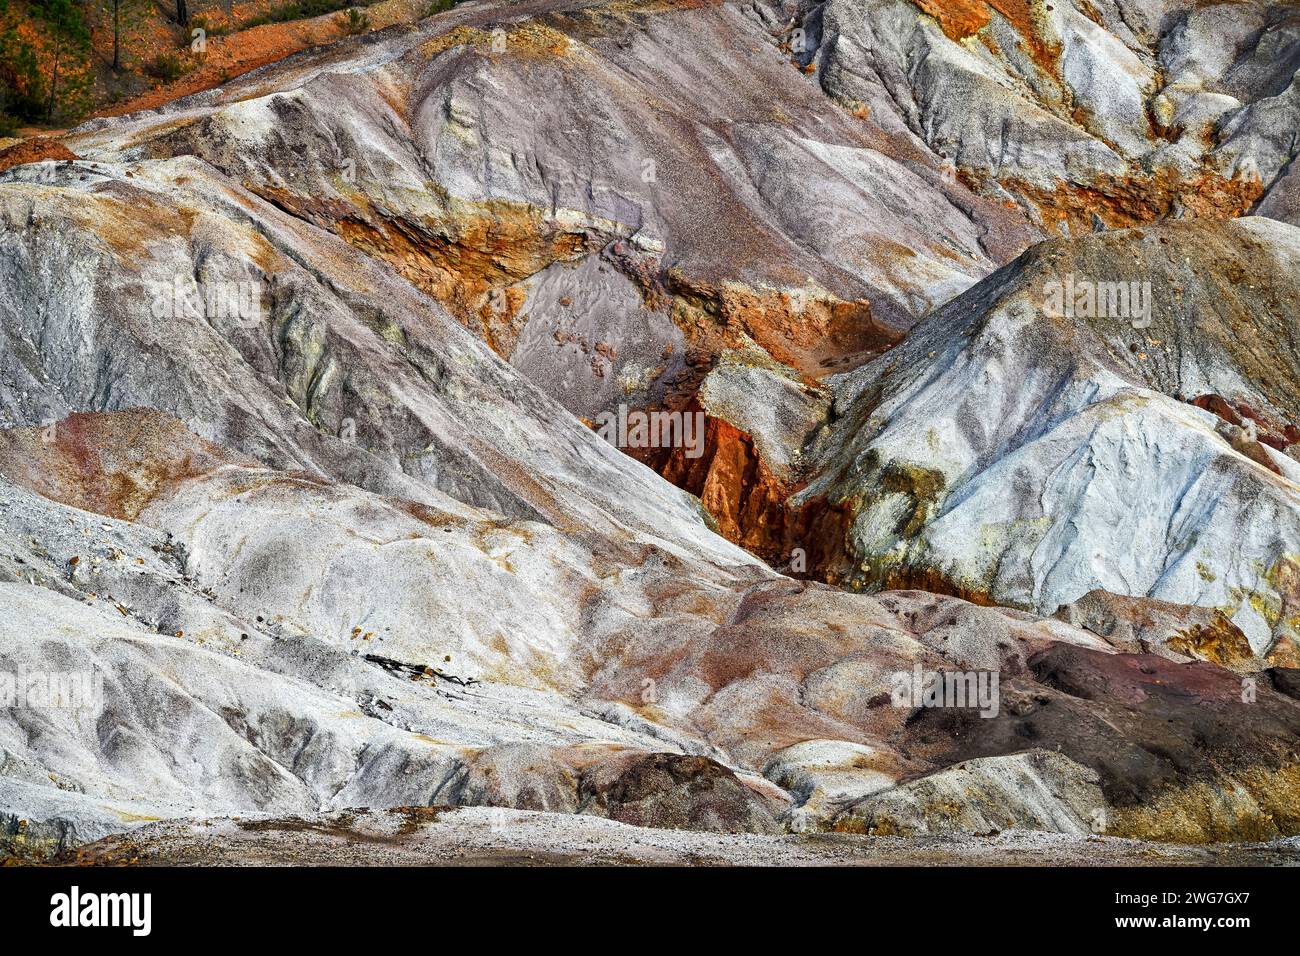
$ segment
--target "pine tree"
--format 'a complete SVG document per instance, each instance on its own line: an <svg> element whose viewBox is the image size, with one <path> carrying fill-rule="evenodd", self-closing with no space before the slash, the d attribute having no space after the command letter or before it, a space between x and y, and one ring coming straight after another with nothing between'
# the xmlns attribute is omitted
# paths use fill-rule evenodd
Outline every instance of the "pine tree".
<svg viewBox="0 0 1300 956"><path fill-rule="evenodd" d="M20 122L34 120L43 112L45 103L44 87L37 53L33 45L19 34L17 18L10 6L9 0L0 0L0 135L10 135Z"/></svg>
<svg viewBox="0 0 1300 956"><path fill-rule="evenodd" d="M140 0L100 0L101 8L109 18L113 35L113 52L112 67L115 72L121 70L121 36L124 30L134 22L137 14Z"/></svg>
<svg viewBox="0 0 1300 956"><path fill-rule="evenodd" d="M83 9L71 0L40 0L34 4L34 12L44 21L51 43L51 72L46 113L47 122L53 121L61 92L68 99L75 90L74 68L80 66L84 72L90 49L90 35ZM65 90L60 88L61 79L65 80Z"/></svg>

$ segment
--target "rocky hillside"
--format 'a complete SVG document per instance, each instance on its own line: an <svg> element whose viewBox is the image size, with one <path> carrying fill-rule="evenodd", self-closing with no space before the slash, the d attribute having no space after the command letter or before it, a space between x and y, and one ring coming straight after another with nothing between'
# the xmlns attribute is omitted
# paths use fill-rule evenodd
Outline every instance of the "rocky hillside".
<svg viewBox="0 0 1300 956"><path fill-rule="evenodd" d="M200 840L217 854L314 854L300 829L349 841L422 836L432 810L353 820L349 808L492 807L512 813L447 818L492 830L474 852L534 843L546 828L613 853L636 827L698 831L664 848L752 862L811 831L839 831L857 862L871 858L871 838L987 838L1011 829L1059 835L1041 846L1124 859L1136 841L1269 841L1300 833L1300 386L1295 188L1300 20L1289 6L832 0L816 6L657 0L481 2L307 50L159 108L89 121L60 138L61 156L0 172L0 676L92 675L95 707L56 706L16 694L0 711L0 841L14 855L39 858L164 820L77 858L109 863L136 847L173 861ZM647 443L600 426L635 412L671 413L699 428ZM938 704L919 689L970 678L971 700Z"/></svg>

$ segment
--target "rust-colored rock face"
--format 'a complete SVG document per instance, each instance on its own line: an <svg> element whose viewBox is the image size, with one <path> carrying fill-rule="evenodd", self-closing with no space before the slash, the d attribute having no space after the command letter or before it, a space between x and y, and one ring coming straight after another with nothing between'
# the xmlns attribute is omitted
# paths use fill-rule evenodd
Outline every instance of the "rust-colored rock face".
<svg viewBox="0 0 1300 956"><path fill-rule="evenodd" d="M995 11L1007 20L1018 35L1018 43L1023 44L1037 66L1050 76L1059 76L1060 47L1044 37L1040 22L1044 12L1042 0L912 0L918 8L935 18L948 39L959 42L981 33L989 24ZM982 40L997 52L996 42L986 36Z"/></svg>
<svg viewBox="0 0 1300 956"><path fill-rule="evenodd" d="M1056 617L1104 637L1113 646L1128 652L1154 653L1176 660L1200 659L1243 673L1258 673L1264 666L1243 633L1220 610L1182 605L1147 598L1124 596L1096 590L1059 610Z"/></svg>
<svg viewBox="0 0 1300 956"><path fill-rule="evenodd" d="M1020 195L1038 211L1044 224L1055 233L1065 235L1092 232L1097 221L1112 229L1132 227L1183 216L1215 220L1246 215L1265 193L1265 186L1258 178L1225 176L1215 172L1199 173L1189 177L1174 171L1162 170L1154 175L1139 170L1121 177L1102 175L1087 183L1058 183L1049 190L1025 181L1003 180L1002 185Z"/></svg>
<svg viewBox="0 0 1300 956"><path fill-rule="evenodd" d="M529 205L500 200L483 203L454 203L442 214L415 221L402 217L386 217L362 205L354 206L345 200L317 201L280 188L264 187L257 190L265 199L331 230L363 252L389 264L406 279L441 303L468 328L482 336L494 350L508 359L518 336L519 311L526 294L514 284L554 263L572 261L601 247L600 237L563 226Z"/></svg>
<svg viewBox="0 0 1300 956"><path fill-rule="evenodd" d="M989 23L990 17L989 5L982 0L915 0L916 6L937 20L947 37L955 41L963 40L978 32Z"/></svg>
<svg viewBox="0 0 1300 956"><path fill-rule="evenodd" d="M1300 429L1290 421L1281 421L1257 411L1244 401L1240 400L1233 401L1216 394L1207 394L1191 399L1191 404L1211 412L1234 427L1254 431L1256 442L1282 452L1300 442Z"/></svg>
<svg viewBox="0 0 1300 956"><path fill-rule="evenodd" d="M671 313L675 322L685 331L689 342L698 350L714 358L726 349L741 348L747 341L759 346L769 357L814 378L835 371L844 371L879 354L901 338L901 332L874 321L868 300L844 301L825 294L809 294L804 290L779 290L758 289L731 282L716 285L694 281L679 272L670 272L665 286L672 297Z"/></svg>
<svg viewBox="0 0 1300 956"><path fill-rule="evenodd" d="M673 449L658 469L667 480L697 496L716 522L720 534L774 564L780 564L785 544L786 502L791 489L768 469L761 460L750 437L724 420L708 417L703 455L696 459L687 458L684 449Z"/></svg>

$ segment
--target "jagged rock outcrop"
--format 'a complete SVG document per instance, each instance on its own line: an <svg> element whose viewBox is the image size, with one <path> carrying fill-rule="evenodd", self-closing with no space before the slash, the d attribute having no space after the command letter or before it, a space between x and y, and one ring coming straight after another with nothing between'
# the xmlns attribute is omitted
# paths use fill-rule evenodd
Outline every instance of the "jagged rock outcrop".
<svg viewBox="0 0 1300 956"><path fill-rule="evenodd" d="M1299 302L1300 230L1271 220L1252 218L1222 223L1180 223L1046 242L919 324L902 344L860 370L836 379L830 423L803 449L813 475L789 501L794 508L834 506L848 513L841 554L825 562L824 572L859 586L928 585L972 598L1052 612L1095 589L1220 610L1248 637L1253 653L1294 660L1293 563L1299 550L1300 474L1293 458L1264 443L1270 427L1252 419L1241 427L1192 402L1205 395L1229 396L1257 418L1292 424L1298 387L1292 329ZM1053 303L1067 288L1073 301L1067 315ZM1112 295L1122 289L1134 305L1116 309Z"/></svg>
<svg viewBox="0 0 1300 956"><path fill-rule="evenodd" d="M829 0L804 7L801 60L813 63L821 85L839 101L869 114L881 127L948 157L957 171L986 195L1007 197L1046 230L1091 231L1095 222L1119 227L1184 215L1221 219L1253 209L1295 223L1291 164L1300 148L1296 133L1300 109L1296 72L1300 59L1300 18L1292 4L1168 2L983 0Z"/></svg>
<svg viewBox="0 0 1300 956"><path fill-rule="evenodd" d="M1264 669L1264 664L1254 652L1244 634L1219 610L1170 603L1149 598L1138 598L1094 590L1059 610L1055 616L1076 626L1100 635L1120 650L1133 653L1152 653L1182 662L1200 658L1243 673L1254 673Z"/></svg>

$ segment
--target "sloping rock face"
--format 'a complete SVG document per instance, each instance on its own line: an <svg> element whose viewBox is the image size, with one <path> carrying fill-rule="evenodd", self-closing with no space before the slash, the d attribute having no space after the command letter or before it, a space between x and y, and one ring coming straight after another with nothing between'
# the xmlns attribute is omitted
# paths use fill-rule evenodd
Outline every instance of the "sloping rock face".
<svg viewBox="0 0 1300 956"><path fill-rule="evenodd" d="M1295 702L1260 681L1248 681L1202 662L1180 665L1149 655L1099 655L1089 649L1056 645L1028 661L1033 681L1010 680L1004 689L1003 707L994 719L972 721L954 711L929 710L909 726L909 744L924 754L935 748L950 756L1009 754L1023 752L1025 740L1050 740L1064 757L1097 770L1106 805L1082 803L1080 773L1058 768L1069 807L1089 806L1094 831L1137 833L1194 842L1220 840L1227 831L1275 837L1296 827L1297 733ZM885 813L923 812L937 785L922 788L903 806L887 803Z"/></svg>
<svg viewBox="0 0 1300 956"><path fill-rule="evenodd" d="M1297 481L1295 228L1273 219L1171 223L1027 245L1051 230L1034 191L1007 181L945 175L928 134L944 122L848 103L833 77L854 46L824 30L811 72L790 63L782 12L725 3L482 3L296 57L156 112L92 123L64 138L75 159L0 173L0 774L0 835L41 854L155 820L240 815L334 821L343 809L460 805L587 817L593 833L625 825L763 834L824 829L927 835L1018 828L1176 840L1267 839L1299 831L1294 679ZM1036 74L1056 41L1002 35L1019 7L869 5L871 30L906 46L933 38L932 70L972 49L1020 71L1021 104L1066 97ZM1084 138L1057 148L1059 109L1042 106L1005 148L1067 156L1077 196L1106 198L1085 161L1157 164L1119 112L1070 116ZM1246 111L1226 119L1265 163L1272 119L1288 108L1262 58L1292 27L1270 11L1266 32L1235 45L1204 84L1235 84ZM703 448L632 448L677 486L592 431L590 417L614 408L662 405L704 417ZM961 93L974 130L1007 103L976 85ZM1228 153L1226 139L1180 163L1189 183ZM1234 179L1220 175L1200 211L1226 213ZM805 16L805 33L846 13L829 5ZM1151 283L1112 309L1117 281ZM1159 219L1165 200L1123 215Z"/></svg>
<svg viewBox="0 0 1300 956"><path fill-rule="evenodd" d="M1044 243L923 322L898 347L861 370L836 380L832 420L811 441L814 475L790 501L822 511L827 502L845 514L842 552L825 560L824 573L860 586L928 584L973 598L1052 612L1096 589L1221 610L1247 637L1253 652L1286 663L1295 656L1294 574L1300 472L1289 453L1297 397L1296 352L1289 344L1299 299L1300 230L1271 220L1252 218L1220 223L1172 224ZM1116 308L1120 288L1132 299Z"/></svg>
<svg viewBox="0 0 1300 956"><path fill-rule="evenodd" d="M1094 774L1058 753L1033 749L1014 756L983 758L965 762L856 803L836 823L844 830L860 830L876 835L889 834L976 833L993 835L1011 829L1044 830L1081 835L1103 829L1105 804Z"/></svg>
<svg viewBox="0 0 1300 956"><path fill-rule="evenodd" d="M1297 108L1267 57L1288 47L1296 26L1285 8L1254 7L1228 49L1213 40L1215 18L1171 7L1179 39L1160 45L1151 16L1085 7L984 9L989 24L957 44L942 9L937 22L908 3L818 7L797 29L777 9L719 4L551 4L458 10L413 34L388 31L361 52L319 52L156 115L73 138L95 159L194 153L266 198L391 263L575 413L590 418L619 404L676 406L690 397L721 349L754 346L805 374L819 375L869 358L914 321L1064 221L1133 223L1175 214L1238 214L1289 166ZM805 52L787 58L793 31ZM541 112L511 105L541 100ZM861 74L871 93L852 92Z"/></svg>
<svg viewBox="0 0 1300 956"><path fill-rule="evenodd" d="M1218 218L1241 214L1258 203L1265 214L1296 222L1291 166L1299 145L1295 133L1300 94L1295 77L1300 47L1300 17L1292 4L1167 2L994 0L829 0L805 9L798 38L824 89L841 102L868 112L885 129L923 141L987 194L1007 197L1047 230L1090 231L1096 218L1110 227L1185 215Z"/></svg>
<svg viewBox="0 0 1300 956"><path fill-rule="evenodd" d="M621 404L657 405L687 400L721 348L753 345L808 373L858 363L896 339L900 331L1028 245L1038 234L1019 212L975 194L943 171L932 152L842 108L791 63L771 33L770 12L723 3L535 1L507 6L469 5L411 28L382 31L359 42L308 54L151 114L90 124L68 140L88 158L103 161L194 155L278 207L339 235L425 290L578 416L590 417Z"/></svg>
<svg viewBox="0 0 1300 956"><path fill-rule="evenodd" d="M870 360L915 322L1043 237L1180 216L1291 215L1285 197L1300 108L1290 84L1300 22L1287 6L1166 4L1157 11L1120 4L846 2L805 4L535 2L507 6L471 5L421 23L308 53L159 111L92 123L67 139L80 156L111 162L191 154L293 216L326 228L426 291L567 409L591 423L624 407L714 411L696 399L704 377L730 352L784 365L803 385ZM753 447L754 433L723 413L710 430L704 462L637 447L624 448L704 500L723 536L779 565L788 562L782 502L799 485ZM818 516L813 537L832 536L841 514Z"/></svg>
<svg viewBox="0 0 1300 956"><path fill-rule="evenodd" d="M52 185L15 178L0 185L4 351L0 353L0 419L6 424L45 424L80 409L156 408L181 416L206 438L280 468L340 478L435 507L449 507L446 496L507 514L612 532L641 510L639 538L657 542L674 524L729 563L754 564L747 556L707 533L696 504L641 469L550 403L428 298L335 238L275 209L191 158L122 166L60 166ZM607 515L597 518L589 505L601 493L609 493Z"/></svg>
<svg viewBox="0 0 1300 956"><path fill-rule="evenodd" d="M1243 633L1218 610L1169 603L1148 598L1137 598L1095 590L1059 610L1056 616L1086 630L1104 636L1110 644L1128 652L1154 653L1182 663L1198 657L1244 673L1254 673L1264 668Z"/></svg>
<svg viewBox="0 0 1300 956"><path fill-rule="evenodd" d="M1104 638L1059 621L917 592L859 595L773 577L750 585L696 563L649 557L640 565L617 566L548 526L465 507L456 515L299 473L278 472L202 441L156 411L74 416L54 429L10 430L0 445L0 469L46 495L7 481L0 487L2 674L95 676L93 708L26 698L0 721L6 830L25 845L58 849L153 819L247 813L304 814L355 806L476 805L590 815L643 826L766 833L828 828L905 833L986 832L1011 826L1080 834L1080 826L1174 839L1277 836L1294 828L1274 804L1295 799L1290 785L1300 705L1262 677L1249 705L1242 677L1207 664L1179 666L1147 654L1130 658L1160 690L1134 715L1133 684L1045 666L1044 661L1122 660ZM998 675L1013 692L940 707L897 694L914 672ZM943 769L974 757L1014 755L1027 738L1076 762L1045 769L1031 755L989 774ZM1189 791L1237 795L1228 820L1210 810L1182 824L1147 809L1187 801ZM1168 765L1114 768L1121 755L1166 746L1171 733L1186 741ZM1022 731L1023 698L1069 700ZM935 801L962 809L940 826L926 807ZM1082 721L1097 729L1097 740L1077 734ZM1204 712L1208 686L1219 709Z"/></svg>
<svg viewBox="0 0 1300 956"><path fill-rule="evenodd" d="M2 640L5 674L98 674L100 709L20 705L3 712L4 804L11 827L29 845L66 846L153 818L448 803L588 814L645 826L749 831L868 828L859 801L884 797L972 754L938 749L928 728L943 711L895 699L900 674L971 670L1037 686L1039 657L1061 647L1109 658L1116 652L1104 639L1061 622L911 591L868 597L778 578L751 584L708 579L707 566L653 560L620 569L544 525L462 507L458 516L299 473L278 472L200 440L155 411L75 416L54 429L11 430L0 445L0 469L46 495L6 482L0 495ZM1259 806L1285 797L1286 750L1257 721L1295 722L1300 705L1260 681L1265 710L1226 708L1216 721L1231 731L1240 791ZM1043 808L1040 785L1009 771L961 790L964 815L947 827L899 825L899 832L987 831L987 821L1077 833L1078 807ZM1188 750L1181 775L1152 776L1136 805L1178 800L1188 786L1221 787L1218 751ZM1186 694L1194 672L1174 669L1158 677L1173 696L1127 732L1138 748L1153 742ZM1108 727L1127 700L1105 682L1080 712ZM1004 747L1000 718L991 714L957 736L974 750ZM1035 736L1045 748L1063 743L1083 716L1076 712ZM1077 755L1079 766L1102 774L1115 751L1108 743ZM1131 824L1128 832L1178 839L1183 832L1160 818ZM1205 663L1224 690L1243 679Z"/></svg>

